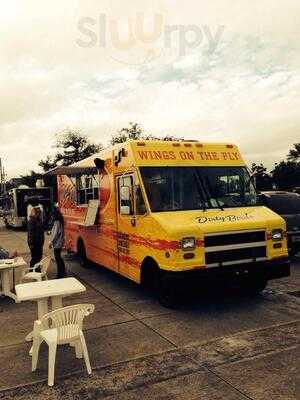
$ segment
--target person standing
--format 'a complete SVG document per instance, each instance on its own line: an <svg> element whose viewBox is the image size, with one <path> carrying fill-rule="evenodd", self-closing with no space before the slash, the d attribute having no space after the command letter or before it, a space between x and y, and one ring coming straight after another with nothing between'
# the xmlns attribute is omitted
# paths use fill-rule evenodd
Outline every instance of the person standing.
<svg viewBox="0 0 300 400"><path fill-rule="evenodd" d="M43 249L45 238L44 233L44 229L43 224L41 218L41 213L39 207L32 207L28 223L28 243L31 253L30 269L36 264L42 260L43 254Z"/></svg>
<svg viewBox="0 0 300 400"><path fill-rule="evenodd" d="M64 220L62 215L57 207L54 211L53 222L54 220L53 226L51 232L51 238L49 248L53 248L56 262L57 266L57 279L62 278L66 276L65 266L64 261L61 255L61 253L64 243Z"/></svg>

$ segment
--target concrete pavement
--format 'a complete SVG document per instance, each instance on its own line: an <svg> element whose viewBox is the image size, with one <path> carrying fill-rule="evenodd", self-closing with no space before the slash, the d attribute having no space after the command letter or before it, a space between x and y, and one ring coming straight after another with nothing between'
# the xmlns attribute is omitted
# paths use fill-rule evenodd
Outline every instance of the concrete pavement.
<svg viewBox="0 0 300 400"><path fill-rule="evenodd" d="M66 256L67 269L86 285L88 292L66 298L64 305L93 302L96 307L95 313L85 320L85 333L93 369L92 377L87 376L82 361L75 358L73 349L66 347L59 348L56 363L56 383L53 389L46 386L47 370L47 347L42 347L37 372L31 373L29 352L30 345L24 341L25 335L31 330L33 321L36 317L36 304L28 302L16 304L10 299L0 297L0 399L122 399L261 399L295 400L300 398L299 366L300 318L300 299L297 293L300 289L300 262L293 264L291 277L270 283L266 291L255 299L237 296L201 297L192 300L177 310L169 310L160 306L152 295L133 283L101 267L94 267L88 270L82 269L74 258ZM28 258L25 232L4 230L0 230L0 245L11 250L16 248ZM54 266L50 274L54 276Z"/></svg>

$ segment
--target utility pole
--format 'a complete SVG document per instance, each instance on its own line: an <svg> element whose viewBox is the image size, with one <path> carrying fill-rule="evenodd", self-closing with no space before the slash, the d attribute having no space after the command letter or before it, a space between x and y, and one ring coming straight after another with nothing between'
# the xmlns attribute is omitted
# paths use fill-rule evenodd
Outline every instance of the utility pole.
<svg viewBox="0 0 300 400"><path fill-rule="evenodd" d="M0 157L0 195L2 195L3 191L3 181L2 166L2 160Z"/></svg>
<svg viewBox="0 0 300 400"><path fill-rule="evenodd" d="M0 195L4 195L6 192L6 183L4 166L2 164L2 160L0 157Z"/></svg>
<svg viewBox="0 0 300 400"><path fill-rule="evenodd" d="M6 194L6 175L5 170L3 165L2 169L3 185L3 194Z"/></svg>

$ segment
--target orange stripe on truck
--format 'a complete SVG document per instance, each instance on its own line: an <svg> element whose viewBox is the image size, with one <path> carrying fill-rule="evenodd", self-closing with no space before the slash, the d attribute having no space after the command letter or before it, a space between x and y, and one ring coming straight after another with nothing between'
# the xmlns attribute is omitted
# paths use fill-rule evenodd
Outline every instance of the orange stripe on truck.
<svg viewBox="0 0 300 400"><path fill-rule="evenodd" d="M127 255L120 255L120 261L125 263L135 268L141 269L140 268L140 262L136 259Z"/></svg>

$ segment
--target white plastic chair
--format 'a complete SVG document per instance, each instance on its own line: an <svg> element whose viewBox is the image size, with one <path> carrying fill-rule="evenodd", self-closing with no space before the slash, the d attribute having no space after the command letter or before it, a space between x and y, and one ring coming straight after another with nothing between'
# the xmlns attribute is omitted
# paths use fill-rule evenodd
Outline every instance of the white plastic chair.
<svg viewBox="0 0 300 400"><path fill-rule="evenodd" d="M21 277L21 281L26 280L42 281L43 279L48 280L47 273L47 271L50 265L51 261L51 256L48 256L44 258L38 263L33 266L32 270L31 267L23 272L23 276ZM39 267L40 268L40 272L36 271Z"/></svg>
<svg viewBox="0 0 300 400"><path fill-rule="evenodd" d="M44 340L48 345L49 349L48 362L48 385L53 387L54 381L54 374L57 345L67 344L74 345L76 353L76 358L84 358L88 374L91 374L91 367L87 348L84 336L82 330L83 318L94 312L95 306L92 304L79 304L61 308L53 311L43 316L40 320L36 320L34 324L32 355L32 371L36 371L40 345Z"/></svg>

